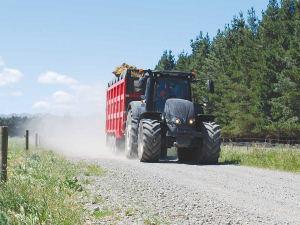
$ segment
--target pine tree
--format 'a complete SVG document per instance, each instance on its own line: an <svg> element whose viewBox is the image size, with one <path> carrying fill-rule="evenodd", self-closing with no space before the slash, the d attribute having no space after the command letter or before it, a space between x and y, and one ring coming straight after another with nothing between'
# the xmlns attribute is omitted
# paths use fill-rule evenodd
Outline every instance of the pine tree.
<svg viewBox="0 0 300 225"><path fill-rule="evenodd" d="M190 72L189 68L190 60L190 56L189 58L188 53L185 53L184 50L178 55L178 60L176 62L175 70L178 71Z"/></svg>
<svg viewBox="0 0 300 225"><path fill-rule="evenodd" d="M176 64L174 55L172 55L172 51L170 50L169 49L169 54L167 50L166 49L163 53L163 54L157 65L155 66L155 70L173 70Z"/></svg>

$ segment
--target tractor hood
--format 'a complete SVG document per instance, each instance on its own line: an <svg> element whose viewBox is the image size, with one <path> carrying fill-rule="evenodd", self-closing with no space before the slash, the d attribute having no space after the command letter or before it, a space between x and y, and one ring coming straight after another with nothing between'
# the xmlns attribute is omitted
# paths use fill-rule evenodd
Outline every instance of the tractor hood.
<svg viewBox="0 0 300 225"><path fill-rule="evenodd" d="M189 124L189 121L194 119L194 107L193 103L187 100L179 99L168 99L165 104L164 113L168 127L172 130L177 129L192 129L194 128L193 124ZM175 123L178 122L178 121L175 120L179 120L179 123Z"/></svg>

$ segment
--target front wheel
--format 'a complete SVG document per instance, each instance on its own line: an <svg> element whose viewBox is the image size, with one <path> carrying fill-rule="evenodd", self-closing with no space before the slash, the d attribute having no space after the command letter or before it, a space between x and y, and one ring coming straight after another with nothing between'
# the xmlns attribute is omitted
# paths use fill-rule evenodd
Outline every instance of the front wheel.
<svg viewBox="0 0 300 225"><path fill-rule="evenodd" d="M142 119L139 124L138 141L138 156L140 161L143 162L155 162L159 161L161 149L161 129L159 121L150 119Z"/></svg>
<svg viewBox="0 0 300 225"><path fill-rule="evenodd" d="M196 158L198 163L203 164L216 164L218 161L220 155L221 147L220 149L221 143L221 131L220 127L217 123L213 122L203 122L202 127L203 139L202 143L203 142L202 146L198 147L195 152L196 154Z"/></svg>

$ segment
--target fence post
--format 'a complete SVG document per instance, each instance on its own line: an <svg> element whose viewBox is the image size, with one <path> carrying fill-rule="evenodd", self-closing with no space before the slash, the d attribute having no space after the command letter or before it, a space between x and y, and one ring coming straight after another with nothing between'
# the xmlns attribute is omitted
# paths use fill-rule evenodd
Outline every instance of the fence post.
<svg viewBox="0 0 300 225"><path fill-rule="evenodd" d="M38 146L38 134L36 132L35 139L35 147L37 150Z"/></svg>
<svg viewBox="0 0 300 225"><path fill-rule="evenodd" d="M0 131L1 145L1 165L0 169L1 169L0 173L1 177L1 181L4 181L4 183L7 179L7 162L8 144L8 127L0 127Z"/></svg>
<svg viewBox="0 0 300 225"><path fill-rule="evenodd" d="M26 139L26 148L24 149L28 150L29 148L29 130L26 130L25 141Z"/></svg>

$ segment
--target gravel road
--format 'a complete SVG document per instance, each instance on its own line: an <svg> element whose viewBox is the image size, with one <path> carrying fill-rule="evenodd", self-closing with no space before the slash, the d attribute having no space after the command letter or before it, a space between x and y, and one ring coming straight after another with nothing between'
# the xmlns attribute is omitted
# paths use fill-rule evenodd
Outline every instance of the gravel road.
<svg viewBox="0 0 300 225"><path fill-rule="evenodd" d="M95 216L97 211L101 212L97 219L90 220L99 224L230 224L300 224L300 175L283 172L240 166L226 165L205 166L181 164L174 160L163 161L153 164L141 163L137 160L127 160L123 157L116 158L107 156L100 159L86 159L85 161L97 164L108 171L107 175L94 180L85 187L91 190L91 195L84 198L89 199L99 199L88 201L85 206L86 210ZM102 212L113 212L113 215L103 216Z"/></svg>

